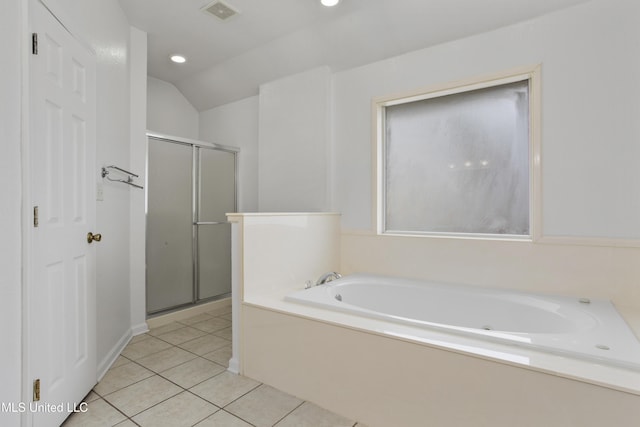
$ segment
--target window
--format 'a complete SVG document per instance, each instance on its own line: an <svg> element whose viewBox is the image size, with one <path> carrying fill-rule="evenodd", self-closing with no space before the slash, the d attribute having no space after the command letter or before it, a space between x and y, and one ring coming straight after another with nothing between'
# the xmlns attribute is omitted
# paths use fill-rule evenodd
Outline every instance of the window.
<svg viewBox="0 0 640 427"><path fill-rule="evenodd" d="M455 235L460 236L526 238L531 237L532 157L538 154L532 150L531 90L533 75L525 74L477 84L466 85L428 93L378 102L378 195L379 232L397 234Z"/></svg>

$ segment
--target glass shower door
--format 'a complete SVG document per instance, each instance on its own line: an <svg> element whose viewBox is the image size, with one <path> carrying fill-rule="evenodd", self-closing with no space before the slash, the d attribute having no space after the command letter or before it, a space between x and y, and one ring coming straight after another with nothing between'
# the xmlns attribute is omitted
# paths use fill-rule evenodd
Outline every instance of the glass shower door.
<svg viewBox="0 0 640 427"><path fill-rule="evenodd" d="M199 147L198 179L198 199L196 229L198 255L197 262L198 300L224 296L231 293L231 226L227 222L226 213L236 212L236 192L235 177L236 159L234 153L215 149Z"/></svg>
<svg viewBox="0 0 640 427"><path fill-rule="evenodd" d="M193 193L192 189L193 173L193 151L191 146L161 141L155 141L148 145L147 214L147 312L150 314L193 302Z"/></svg>

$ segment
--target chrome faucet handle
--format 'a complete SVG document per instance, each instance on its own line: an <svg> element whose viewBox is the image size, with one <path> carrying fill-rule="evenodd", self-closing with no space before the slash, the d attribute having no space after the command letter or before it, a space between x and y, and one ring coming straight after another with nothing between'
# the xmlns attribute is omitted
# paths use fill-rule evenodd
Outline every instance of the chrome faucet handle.
<svg viewBox="0 0 640 427"><path fill-rule="evenodd" d="M311 280L307 280L305 283L305 285L304 289L308 289L312 287L313 285L312 286L312 282Z"/></svg>
<svg viewBox="0 0 640 427"><path fill-rule="evenodd" d="M324 274L316 281L316 286L324 284L331 281L335 279L339 279L343 276L337 272L329 272Z"/></svg>

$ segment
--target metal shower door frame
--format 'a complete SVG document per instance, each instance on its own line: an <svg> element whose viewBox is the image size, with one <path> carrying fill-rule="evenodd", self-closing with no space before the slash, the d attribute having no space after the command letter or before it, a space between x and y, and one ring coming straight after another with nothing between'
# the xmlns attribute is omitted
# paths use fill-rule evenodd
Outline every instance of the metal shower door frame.
<svg viewBox="0 0 640 427"><path fill-rule="evenodd" d="M147 139L146 159L145 194L145 239L147 245L149 232L148 225L148 210L149 188L148 181L149 159L149 145L152 140L189 146L192 148L192 179L191 183L192 197L192 278L192 302L159 309L152 312L146 312L147 316L160 313L195 304L205 300L200 300L199 246L198 227L204 225L220 225L228 222L199 221L200 200L200 149L210 149L229 153L234 155L234 211L238 210L238 155L240 148L214 143L167 135L149 131L146 133ZM207 298L206 300L213 300L230 296L230 293ZM148 287L145 286L145 300L148 301Z"/></svg>

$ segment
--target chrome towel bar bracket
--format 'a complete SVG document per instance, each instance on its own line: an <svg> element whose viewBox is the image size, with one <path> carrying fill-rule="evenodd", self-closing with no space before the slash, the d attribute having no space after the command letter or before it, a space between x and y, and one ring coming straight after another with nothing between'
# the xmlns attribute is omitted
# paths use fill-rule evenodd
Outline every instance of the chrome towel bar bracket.
<svg viewBox="0 0 640 427"><path fill-rule="evenodd" d="M110 181L117 182L121 182L132 186L141 189L145 188L133 182L133 177L138 178L138 175L118 167L113 165L109 166L102 167L102 171L101 174L102 178L105 178ZM126 175L126 179L113 179L109 177L111 170L113 170L121 174Z"/></svg>

